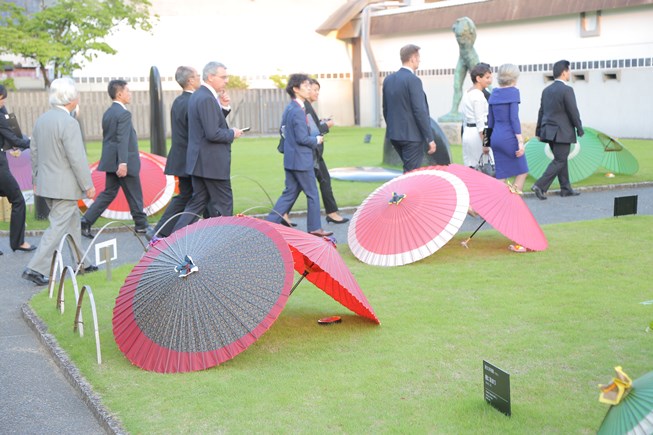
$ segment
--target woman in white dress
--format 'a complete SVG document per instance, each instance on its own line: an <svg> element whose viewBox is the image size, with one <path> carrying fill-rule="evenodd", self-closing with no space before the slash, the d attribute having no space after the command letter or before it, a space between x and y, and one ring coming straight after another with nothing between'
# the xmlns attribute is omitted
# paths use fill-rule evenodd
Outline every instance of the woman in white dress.
<svg viewBox="0 0 653 435"><path fill-rule="evenodd" d="M488 103L483 91L492 84L492 73L489 65L483 63L479 63L471 70L470 74L473 85L463 96L461 104L463 115L463 130L462 139L463 161L464 165L473 168L478 164L480 158L483 153L490 153L490 148L483 147L483 132L487 125L488 107Z"/></svg>

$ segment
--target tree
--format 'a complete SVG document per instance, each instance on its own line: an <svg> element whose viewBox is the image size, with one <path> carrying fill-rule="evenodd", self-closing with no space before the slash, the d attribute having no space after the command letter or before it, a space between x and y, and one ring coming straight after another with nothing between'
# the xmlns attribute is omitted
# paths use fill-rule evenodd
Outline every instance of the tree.
<svg viewBox="0 0 653 435"><path fill-rule="evenodd" d="M246 78L241 76L235 76L231 75L233 76L229 76L229 80L226 86L228 90L229 89L248 89L249 85Z"/></svg>
<svg viewBox="0 0 653 435"><path fill-rule="evenodd" d="M151 16L149 11L151 4L149 0L59 0L51 6L47 6L42 1L40 10L29 15L24 8L13 3L5 2L0 3L0 53L7 53L31 59L37 62L44 78L46 87L50 84L47 72L47 67L53 67L54 77L72 74L74 70L80 69L84 63L97 57L99 53L115 54L116 50L103 40L115 32L119 26L123 25L149 32L158 16Z"/></svg>

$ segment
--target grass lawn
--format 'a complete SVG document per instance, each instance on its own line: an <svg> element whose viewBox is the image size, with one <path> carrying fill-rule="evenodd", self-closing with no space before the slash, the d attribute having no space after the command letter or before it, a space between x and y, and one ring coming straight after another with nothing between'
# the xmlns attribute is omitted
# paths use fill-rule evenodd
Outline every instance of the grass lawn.
<svg viewBox="0 0 653 435"><path fill-rule="evenodd" d="M282 168L282 155L275 150L279 139L275 137L245 137L237 140L232 148L232 185L234 196L234 213L258 214L267 213L283 190L284 184L284 172ZM348 166L381 166L383 157L383 142L385 130L378 128L336 127L328 134L325 157L329 168ZM653 141L649 140L622 140L626 146L638 160L640 165L639 172L631 176L605 177L606 170L600 169L592 176L573 186L585 186L640 182L653 180L653 155L650 151ZM339 207L358 206L380 183L352 182L333 180L332 185ZM28 206L27 221L27 230L47 228L48 222L34 219L33 206ZM89 162L100 160L101 142L91 142L87 144ZM452 145L453 161L462 163L461 145ZM302 196L294 209L305 210L306 204ZM149 141L140 141L141 150L149 151ZM94 226L100 227L110 220L100 218ZM10 222L0 222L0 230L8 230ZM149 217L150 222L156 223L162 212ZM526 192L535 180L529 177L525 185ZM371 134L371 143L364 143L365 134Z"/></svg>
<svg viewBox="0 0 653 435"><path fill-rule="evenodd" d="M90 309L85 308L86 334L82 339L72 333L73 310L71 286L67 286L68 309L61 317L44 291L29 302L102 399L130 433L458 433L526 434L531 433L594 434L609 407L598 402L598 384L610 382L614 366L619 365L634 379L652 370L651 353L653 335L645 330L653 318L653 307L639 303L653 299L650 276L653 216L631 216L602 220L543 226L550 245L545 252L518 254L507 252L505 238L494 231L483 232L468 251L458 244L469 234L457 234L451 242L425 260L398 268L381 268L365 265L354 258L345 244L338 247L382 323L378 326L352 314L305 280L295 291L275 324L251 347L231 361L199 373L164 375L147 372L132 365L119 351L112 337L111 320L114 301L130 266L113 270L113 281L107 283L102 272L81 277L80 285L92 285L100 315L103 364L96 365ZM483 401L483 358L511 373L512 418L505 417ZM343 323L321 327L315 320L328 315L342 315ZM265 156L273 143L256 142ZM334 168L346 162L333 156Z"/></svg>

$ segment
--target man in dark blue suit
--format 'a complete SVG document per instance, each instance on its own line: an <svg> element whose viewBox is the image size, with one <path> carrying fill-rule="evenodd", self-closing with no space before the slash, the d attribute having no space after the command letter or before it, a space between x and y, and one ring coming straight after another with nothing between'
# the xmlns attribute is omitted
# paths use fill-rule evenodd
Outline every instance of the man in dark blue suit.
<svg viewBox="0 0 653 435"><path fill-rule="evenodd" d="M140 158L136 133L133 127L131 113L126 109L126 105L131 103L131 92L126 81L122 80L111 80L108 86L108 93L113 102L105 112L102 120L103 138L101 158L97 170L106 172L105 190L100 193L81 219L81 227L82 235L92 239L91 226L115 198L121 187L129 206L132 217L135 223L135 232L144 233L150 228L143 207L143 197L140 179Z"/></svg>
<svg viewBox="0 0 653 435"><path fill-rule="evenodd" d="M568 171L568 157L570 152L571 144L576 142L576 135L583 136L584 132L576 102L574 90L564 82L569 82L570 74L570 61L562 60L555 63L553 69L555 81L543 90L536 128L536 135L540 141L548 143L552 151L554 158L543 174L534 184L531 189L539 199L543 200L547 199L545 194L557 176L560 186L560 196L564 197L571 196L576 196L581 193L573 190L570 183Z"/></svg>
<svg viewBox="0 0 653 435"><path fill-rule="evenodd" d="M200 88L191 95L188 105L188 146L186 158L186 170L192 179L193 196L185 208L186 213L178 219L173 232L192 223L206 210L210 217L233 215L233 197L230 178L231 158L231 145L234 140L242 135L243 131L236 128L229 128L220 101L220 95L224 93L228 78L225 64L210 61L203 69L202 78L204 82Z"/></svg>
<svg viewBox="0 0 653 435"><path fill-rule="evenodd" d="M323 135L310 136L309 122L305 108L305 102L309 97L312 91L309 77L304 74L293 74L289 77L286 89L292 100L283 113L281 125L281 133L284 138L283 146L285 177L285 187L274 207L266 219L271 222L280 223L287 222L283 219L283 215L289 212L301 192L304 192L307 198L307 232L320 237L332 235L321 228L320 209L320 201L316 181L314 166L314 152L319 144L323 142Z"/></svg>
<svg viewBox="0 0 653 435"><path fill-rule="evenodd" d="M386 77L383 83L383 114L387 125L386 134L402 160L404 173L420 167L424 154L424 145L428 144L428 154L433 154L436 150L433 132L430 124L430 117L428 105L421 81L415 74L420 62L420 47L410 44L400 48L400 55L402 66L399 71Z"/></svg>
<svg viewBox="0 0 653 435"><path fill-rule="evenodd" d="M186 157L188 145L188 104L191 96L201 85L200 76L195 68L187 66L181 66L176 69L175 78L178 84L182 87L183 91L174 101L171 108L171 148L167 158L164 174L177 176L178 180L179 194L172 199L156 226L151 232L146 233L146 237L150 240L156 231L162 238L170 235L179 217L172 217L183 211L192 197L193 191L191 177L186 170ZM171 218L170 222L166 223Z"/></svg>

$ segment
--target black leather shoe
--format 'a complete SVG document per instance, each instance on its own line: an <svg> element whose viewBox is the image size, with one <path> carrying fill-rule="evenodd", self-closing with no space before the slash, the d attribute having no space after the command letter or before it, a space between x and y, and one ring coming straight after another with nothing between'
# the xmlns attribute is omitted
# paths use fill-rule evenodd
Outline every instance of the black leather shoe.
<svg viewBox="0 0 653 435"><path fill-rule="evenodd" d="M83 268L82 271L84 274L94 272L98 270L98 266L94 265L90 265Z"/></svg>
<svg viewBox="0 0 653 435"><path fill-rule="evenodd" d="M94 237L91 231L91 223L88 221L83 217L81 219L81 235L87 238L93 239Z"/></svg>
<svg viewBox="0 0 653 435"><path fill-rule="evenodd" d="M534 192L538 199L542 200L546 200L547 198L544 193L538 186L534 185L530 189Z"/></svg>
<svg viewBox="0 0 653 435"><path fill-rule="evenodd" d="M29 252L33 251L38 247L34 245L30 245L29 247L25 248L24 248L20 246L12 251L16 252L14 251L20 251Z"/></svg>
<svg viewBox="0 0 653 435"><path fill-rule="evenodd" d="M560 194L561 197L578 196L580 195L580 192L573 190L569 191L561 191Z"/></svg>
<svg viewBox="0 0 653 435"><path fill-rule="evenodd" d="M151 231L153 235L154 233L154 232L153 228L150 225L143 227L135 227L135 232L141 234L147 234L148 231Z"/></svg>
<svg viewBox="0 0 653 435"><path fill-rule="evenodd" d="M26 268L22 274L22 278L28 280L32 282L38 286L44 286L49 283L49 279L43 275L35 271Z"/></svg>
<svg viewBox="0 0 653 435"><path fill-rule="evenodd" d="M145 235L146 240L151 241L155 234L155 229L151 226L146 230Z"/></svg>
<svg viewBox="0 0 653 435"><path fill-rule="evenodd" d="M3 253L4 252L0 251L0 255L3 255Z"/></svg>
<svg viewBox="0 0 653 435"><path fill-rule="evenodd" d="M339 220L334 219L327 215L326 218L326 220L328 223L341 224L345 223L349 221L349 218L343 217Z"/></svg>

